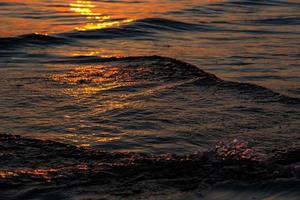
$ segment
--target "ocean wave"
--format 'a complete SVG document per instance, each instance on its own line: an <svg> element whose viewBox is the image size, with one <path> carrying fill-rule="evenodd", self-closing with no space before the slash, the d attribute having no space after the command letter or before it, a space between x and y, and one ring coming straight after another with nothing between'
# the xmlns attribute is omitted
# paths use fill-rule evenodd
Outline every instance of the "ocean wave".
<svg viewBox="0 0 300 200"><path fill-rule="evenodd" d="M258 0L243 0L239 1L227 1L221 2L211 3L207 5L201 5L179 11L177 14L183 14L190 13L194 15L213 15L216 17L217 15L221 15L225 13L234 13L253 14L266 7L291 7L298 6L300 5L298 2L292 1L270 0L262 0L264 1Z"/></svg>
<svg viewBox="0 0 300 200"><path fill-rule="evenodd" d="M125 24L119 27L115 27L100 29L80 31L81 30L76 30L68 32L57 33L54 35L47 35L35 33L5 38L0 38L0 45L5 49L28 46L43 45L52 45L71 44L71 42L75 45L79 45L82 41L77 39L89 39L93 40L110 39L120 39L124 38L136 40L144 39L147 40L156 40L156 35L165 32L208 32L212 31L231 32L239 32L255 34L279 34L275 31L261 30L243 30L227 29L219 25L229 22L195 23L191 23L163 18L144 18L132 22L128 24ZM252 24L272 25L276 24L289 25L297 25L299 21L298 18L294 18L289 18L262 19L255 21L238 22L242 24ZM211 13L219 12L218 4L211 4L210 7L193 8L181 12L200 12ZM294 33L286 33L290 35Z"/></svg>
<svg viewBox="0 0 300 200"><path fill-rule="evenodd" d="M110 28L81 31L76 31L60 34L66 37L81 39L109 39L128 38L133 38L138 39L142 37L146 37L151 35L151 33L147 31L124 26L125 27Z"/></svg>
<svg viewBox="0 0 300 200"><path fill-rule="evenodd" d="M101 29L82 31L75 31L67 33L63 33L62 35L73 38L88 39L102 39L125 38L137 38L135 39L144 38L154 38L150 36L152 36L158 32L167 32L190 31L205 31L220 30L213 26L189 23L178 21L161 18L146 18L144 19L137 20L129 24L124 25L120 27Z"/></svg>
<svg viewBox="0 0 300 200"><path fill-rule="evenodd" d="M21 47L31 45L54 45L69 44L70 41L75 42L79 42L72 39L108 39L129 38L138 39L142 38L147 39L155 39L152 36L158 32L166 32L189 31L207 31L216 30L217 28L212 26L196 24L188 23L179 21L171 20L160 18L144 18L125 25L118 27L91 30L79 31L79 30L68 32L62 33L58 33L54 35L47 35L35 33L6 38L0 38L0 45L4 48L8 48Z"/></svg>
<svg viewBox="0 0 300 200"><path fill-rule="evenodd" d="M223 80L212 74L204 71L193 65L171 58L156 56L125 57L116 57L104 58L92 56L78 56L74 57L68 57L57 60L49 61L52 63L79 63L83 64L98 63L112 63L125 62L126 68L124 64L119 66L117 70L109 77L105 77L114 82L118 79L118 82L123 81L143 79L149 81L153 80L166 81L191 80L192 84L209 86L214 87L224 90L238 91L239 95L245 95L259 102L278 102L297 105L300 104L300 99L296 97L292 97L278 93L267 88L251 83L247 83L228 81ZM65 83L68 83L68 77L72 77L72 80L78 81L77 84L88 83L97 83L97 80L103 79L106 73L111 73L110 68L102 69L92 68L94 69L90 69L90 73L85 73L84 77L81 77L82 74L75 71L65 74L58 75L58 80ZM88 82L84 81L80 83L80 79L89 80ZM145 66L149 66L146 69ZM84 68L80 69L84 71Z"/></svg>
<svg viewBox="0 0 300 200"><path fill-rule="evenodd" d="M1 196L6 199L30 199L37 198L44 199L41 195L47 196L56 195L66 198L74 197L84 191L88 191L96 186L101 186L101 190L94 191L94 195L109 194L120 197L124 197L145 193L148 187L153 194L152 186L156 185L161 190L175 188L180 191L203 190L213 186L230 180L240 181L246 184L265 184L282 179L291 181L295 184L299 184L300 171L298 166L300 159L300 147L292 147L285 149L274 149L271 153L259 152L254 147L242 140L223 141L217 144L209 150L200 151L194 154L180 156L176 155L154 155L142 153L107 152L91 148L84 148L51 141L47 141L12 135L0 134L1 155L0 164L0 174Z"/></svg>
<svg viewBox="0 0 300 200"><path fill-rule="evenodd" d="M227 1L223 3L213 3L209 5L212 6L217 6L224 7L225 10L230 9L230 10L236 8L258 8L260 9L266 6L295 6L300 4L297 2L288 1L276 0L244 0L240 1L230 0L232 1Z"/></svg>
<svg viewBox="0 0 300 200"><path fill-rule="evenodd" d="M213 31L222 32L232 32L254 34L278 34L278 31L262 30L246 30L228 29L228 28L219 26L230 22L222 22L198 23L189 23L181 21L172 20L164 18L145 18L134 21L128 24L125 24L119 27L115 27L102 29L89 30L81 31L74 31L58 34L63 37L77 39L89 39L93 40L104 39L126 39L141 40L139 39L148 40L156 40L156 35L166 32L174 33L179 32L209 32ZM231 22L230 23L246 24L253 23L258 24L262 24L268 23L267 25L273 25L269 23L279 23L280 23L280 19L266 19L265 21L239 22ZM288 19L281 19L281 24L289 23L289 25L297 25L298 22L297 19L292 18ZM294 33L281 31L280 33L291 34L298 34ZM215 12L216 10L212 11Z"/></svg>
<svg viewBox="0 0 300 200"><path fill-rule="evenodd" d="M256 25L281 25L285 26L292 25L300 25L300 17L278 17L276 18L268 18L255 20L251 21L250 21L245 22L251 24Z"/></svg>
<svg viewBox="0 0 300 200"><path fill-rule="evenodd" d="M285 136L289 140L297 138L297 125L292 125L294 119L297 124L297 107L300 103L299 99L277 93L267 88L252 84L227 81L223 80L212 74L206 72L193 65L175 59L157 56L107 58L85 57L69 57L59 62L67 62L98 63L97 67L86 65L73 69L64 69L54 74L48 79L39 79L39 85L44 81L53 88L57 82L61 88L74 88L84 86L101 86L109 94L120 85L127 88L119 91L129 93L135 90L145 99L147 94L137 91L141 89L147 89L146 84L159 83L159 89L151 89L153 93L162 99L156 92L165 85L177 88L183 87L185 91L191 88L203 87L202 94L211 88L216 91L220 91L217 98L236 95L233 99L245 99L273 106L275 101L278 110L273 113L266 112L264 107L260 108L256 105L249 105L235 104L235 108L230 108L231 112L238 111L242 121L245 115L257 119L264 127L258 127L257 121L246 121L249 130L254 128L256 132L250 132L251 136L247 139L238 137L242 125L236 124L236 118L231 121L224 118L218 119L225 123L230 123L227 130L221 128L221 134L230 139L218 141L220 137L215 137L216 128L209 132L201 130L201 126L196 129L201 134L211 133L215 142L210 141L209 147L204 147L200 144L196 144L199 151L194 153L168 154L159 153L164 151L151 151L156 154L133 152L135 148L125 143L131 143L130 139L142 146L148 146L147 140L159 144L176 146L179 140L192 140L191 145L199 142L197 133L193 133L196 137L186 139L182 131L177 135L168 136L160 135L156 138L152 136L130 135L131 138L84 147L47 140L35 139L16 135L0 134L0 197L7 199L88 199L96 199L104 196L109 199L132 198L141 198L159 194L170 194L170 192L196 191L201 193L212 188L219 192L219 185L228 190L228 184L238 183L255 191L253 186L258 184L274 191L274 184L278 186L280 190L292 192L297 189L287 190L285 186L285 182L291 185L299 185L300 172L299 168L300 156L300 147L296 141L291 145L286 145L281 132L279 137L273 135L274 126L267 130L271 118L275 118L283 112L289 122L288 127L282 129L288 133L293 133ZM117 123L118 131L122 131L122 127L134 126L129 130L146 130L156 131L170 123L172 127L180 127L189 120L190 125L200 122L205 125L214 127L214 119L209 117L213 114L204 113L205 117L190 120L189 116L184 114L180 116L179 126L176 126L175 119L165 118L163 122L157 119L158 113L148 109L135 108L125 109L121 108L119 113L116 108L112 113L103 114L114 119L100 117L104 115L89 115L87 120L95 120L91 132L102 132L96 125L101 124L112 124L129 116L134 118L127 118L126 124ZM52 130L64 138L66 123L61 124L52 121L51 124L24 124L22 128L26 131L45 132ZM68 104L64 103L51 108L51 112L70 110L80 114L80 104ZM81 133L80 139L86 144L95 138L84 137L91 131ZM278 111L281 107L279 103L295 108L294 114L288 110ZM137 121L142 118L145 120L152 111L156 121ZM143 84L140 88L126 84L122 82L139 82ZM48 100L47 96L43 95L34 100ZM23 105L25 100L32 102L32 98L20 99ZM283 145L279 146L277 142L270 142L271 138L277 140ZM215 101L216 97L204 96L204 100L211 98ZM266 130L264 137L258 132ZM200 90L196 90L195 95L199 97ZM202 104L197 98L195 104ZM227 134L228 130L237 133ZM184 144L179 143L181 148L185 148ZM19 116L13 120L22 120ZM202 113L191 113L198 116ZM264 116L272 114L268 119ZM119 136L114 132L111 136ZM241 189L235 193L246 191ZM111 83L119 84L114 87ZM102 92L100 96L107 96ZM159 128L154 130L150 126ZM118 91L115 94L120 98ZM36 121L33 117L30 121ZM130 152L124 152L127 148ZM32 132L28 134L34 136ZM31 83L35 80L30 79ZM207 196L212 194L208 192Z"/></svg>
<svg viewBox="0 0 300 200"><path fill-rule="evenodd" d="M2 49L8 49L18 47L22 47L30 45L53 45L66 44L68 43L68 39L59 36L47 35L35 33L31 34L28 34L14 37L0 38L0 44Z"/></svg>
<svg viewBox="0 0 300 200"><path fill-rule="evenodd" d="M150 30L148 29L153 29L159 31L207 31L212 30L215 28L207 25L203 25L190 23L179 21L171 20L163 18L145 18L147 19L142 19L137 21L131 25L128 25L131 27L136 28L134 27Z"/></svg>

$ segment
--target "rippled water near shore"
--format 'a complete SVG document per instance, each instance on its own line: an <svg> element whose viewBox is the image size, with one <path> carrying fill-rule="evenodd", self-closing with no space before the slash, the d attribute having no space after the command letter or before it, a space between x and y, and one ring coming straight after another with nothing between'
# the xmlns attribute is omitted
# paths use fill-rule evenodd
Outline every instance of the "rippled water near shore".
<svg viewBox="0 0 300 200"><path fill-rule="evenodd" d="M247 0L221 1L159 1L153 0L131 1L127 0L113 1L69 1L0 0L0 183L1 192L6 199L69 199L96 199L100 196L109 199L129 198L142 199L149 196L164 199L172 193L171 199L242 199L297 199L299 195L299 177L300 79L299 57L300 41L300 3L295 0L285 1L273 0L265 1Z"/></svg>

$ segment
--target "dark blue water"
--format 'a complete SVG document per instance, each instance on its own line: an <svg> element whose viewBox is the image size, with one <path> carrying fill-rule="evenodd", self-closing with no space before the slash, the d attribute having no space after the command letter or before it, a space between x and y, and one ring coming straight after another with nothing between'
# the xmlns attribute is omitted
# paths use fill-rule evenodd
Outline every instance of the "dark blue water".
<svg viewBox="0 0 300 200"><path fill-rule="evenodd" d="M119 199L123 198L144 199L233 199L299 199L300 89L299 51L300 47L300 2L295 0L285 1L270 0L266 1L243 0L231 1L110 1L4 1L0 1L0 189L0 199Z"/></svg>

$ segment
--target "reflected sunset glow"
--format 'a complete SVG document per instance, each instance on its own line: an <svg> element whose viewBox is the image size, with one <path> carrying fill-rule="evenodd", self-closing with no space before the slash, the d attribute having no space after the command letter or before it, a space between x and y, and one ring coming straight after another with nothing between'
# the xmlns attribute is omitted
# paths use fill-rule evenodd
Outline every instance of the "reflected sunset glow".
<svg viewBox="0 0 300 200"><path fill-rule="evenodd" d="M83 31L88 30L100 29L112 27L116 27L138 20L146 18L160 18L162 13L174 11L183 8L188 8L194 5L205 4L215 2L220 2L220 0L204 0L200 2L197 0L174 2L169 0L165 1L152 0L152 1L140 3L133 3L128 0L116 1L112 2L106 1L99 1L71 0L65 1L60 4L56 4L50 1L16 0L11 0L7 6L5 5L0 12L1 16L0 21L1 27L0 32L0 36L12 36L30 34L35 32L41 34L52 34L68 32L75 29ZM25 12L27 8L30 8L35 15L31 17L30 12ZM9 6L14 4L18 6L14 9Z"/></svg>
<svg viewBox="0 0 300 200"><path fill-rule="evenodd" d="M70 8L70 10L80 14L81 15L85 16L88 21L91 21L85 25L80 27L76 27L77 30L85 31L86 30L101 29L115 26L119 26L123 24L128 23L134 21L131 19L119 19L111 20L111 16L107 15L104 15L93 10L96 6L91 3L93 2L89 1L81 1L79 0L75 2L77 3L71 3L69 4Z"/></svg>

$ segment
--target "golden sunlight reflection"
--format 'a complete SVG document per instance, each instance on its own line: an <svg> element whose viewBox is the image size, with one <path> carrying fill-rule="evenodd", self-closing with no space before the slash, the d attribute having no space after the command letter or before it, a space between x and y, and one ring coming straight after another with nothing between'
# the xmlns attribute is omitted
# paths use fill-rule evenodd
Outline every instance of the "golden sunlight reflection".
<svg viewBox="0 0 300 200"><path fill-rule="evenodd" d="M84 30L104 29L102 28L114 27L119 26L123 24L132 22L134 20L130 19L112 19L110 15L104 15L93 10L96 6L90 1L78 0L74 3L69 3L70 9L70 10L80 14L81 15L85 16L89 23L85 24L85 25L80 27L76 27L77 30L86 31Z"/></svg>
<svg viewBox="0 0 300 200"><path fill-rule="evenodd" d="M104 66L92 67L94 66L89 66L87 67L78 67L76 68L72 71L68 73L62 74L56 74L52 76L53 79L60 82L64 83L73 84L81 84L100 83L104 83L109 81L115 78L118 73L118 68L107 68Z"/></svg>
<svg viewBox="0 0 300 200"><path fill-rule="evenodd" d="M82 51L76 52L67 52L68 54L66 55L71 56L69 55L74 56L98 56L102 58L119 58L124 57L124 55L120 53L116 53L109 51L106 49L99 49L101 50L94 51L80 52Z"/></svg>
<svg viewBox="0 0 300 200"><path fill-rule="evenodd" d="M86 165L78 165L74 166L61 168L47 168L41 169L43 168L31 169L24 169L4 170L0 170L0 180L18 176L26 176L37 177L43 179L48 182L50 182L52 178L61 178L64 176L64 172L67 175L66 171L77 171L75 172L82 171L86 171L88 170L88 166Z"/></svg>
<svg viewBox="0 0 300 200"><path fill-rule="evenodd" d="M115 67L108 68L105 66L86 66L82 67L78 67L67 73L61 74L54 74L50 77L54 80L62 84L78 85L78 87L65 89L64 91L67 95L80 97L81 95L88 96L95 94L99 92L109 90L126 85L130 85L130 83L125 83L119 82L116 80L121 79L120 74L119 68Z"/></svg>
<svg viewBox="0 0 300 200"><path fill-rule="evenodd" d="M122 67L97 66L96 66L84 66L82 67L78 67L74 69L67 73L59 74L55 74L51 75L51 79L62 84L75 85L79 87L71 87L66 89L65 92L71 96L92 95L102 91L107 91L115 88L133 86L136 82L136 80L142 78L145 74L149 73L149 69L145 68L122 69Z"/></svg>
<svg viewBox="0 0 300 200"><path fill-rule="evenodd" d="M63 73L53 74L49 77L60 84L70 85L63 90L65 94L71 96L81 98L94 95L101 92L111 91L117 88L124 88L131 87L135 86L139 84L151 83L157 79L157 75L154 68L142 66L133 66L129 67L102 65L96 66L85 66L77 67L72 70L68 72ZM190 81L194 81L193 80L187 80L180 82L171 83L167 83L162 86L159 86L147 88L141 91L129 92L124 91L122 95L118 94L118 99L126 99L132 97L143 96L147 96L152 94L156 92L175 87L179 84L183 84ZM120 105L116 102L110 102L111 106L120 108L126 106L124 102Z"/></svg>
<svg viewBox="0 0 300 200"><path fill-rule="evenodd" d="M100 134L95 133L85 134L67 133L63 136L65 137L59 138L59 139L66 142L70 142L79 147L83 147L83 148L92 146L90 145L94 143L100 144L98 143L105 143L123 139L122 138L122 136L113 136L105 134L102 135ZM73 131L76 131L76 128L74 128ZM105 128L109 128L109 125L108 127ZM85 141L84 143L82 142Z"/></svg>

